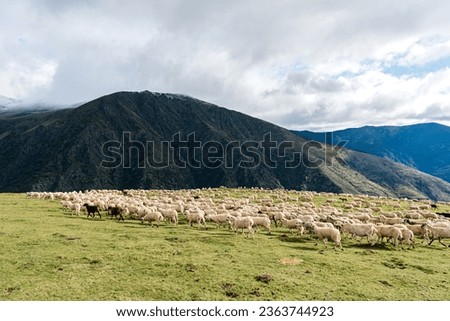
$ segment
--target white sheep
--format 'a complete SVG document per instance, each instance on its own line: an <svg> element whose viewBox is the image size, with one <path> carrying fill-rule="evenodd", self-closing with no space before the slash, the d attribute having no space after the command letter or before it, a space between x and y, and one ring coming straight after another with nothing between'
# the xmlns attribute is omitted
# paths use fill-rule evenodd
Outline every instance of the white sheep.
<svg viewBox="0 0 450 321"><path fill-rule="evenodd" d="M195 211L191 210L185 210L185 215L188 221L188 224L192 227L194 222L198 223L200 225L204 225L204 226L207 230L207 227L205 219L205 213L203 210L197 209Z"/></svg>
<svg viewBox="0 0 450 321"><path fill-rule="evenodd" d="M185 205L183 201L182 200L178 200L180 201L177 201L177 204L175 209L179 212L182 213L184 213L185 207Z"/></svg>
<svg viewBox="0 0 450 321"><path fill-rule="evenodd" d="M164 218L169 220L176 224L177 226L178 222L178 212L174 209L163 208L159 208L159 212L163 215Z"/></svg>
<svg viewBox="0 0 450 321"><path fill-rule="evenodd" d="M409 211L405 213L405 218L410 219L420 219L422 217L420 213L418 212L413 211Z"/></svg>
<svg viewBox="0 0 450 321"><path fill-rule="evenodd" d="M432 226L429 224L424 224L423 227L424 229L429 231L431 235L432 239L428 244L428 246L432 244L434 240L438 239L439 243L447 247L447 245L442 242L443 237L444 238L450 238L450 228L442 227L436 227Z"/></svg>
<svg viewBox="0 0 450 321"><path fill-rule="evenodd" d="M396 217L387 217L384 215L380 215L379 218L379 222L389 225L400 224L404 223L404 219Z"/></svg>
<svg viewBox="0 0 450 321"><path fill-rule="evenodd" d="M206 221L210 221L216 223L218 227L219 227L224 224L227 224L228 222L228 218L232 215L228 214L206 214L205 217Z"/></svg>
<svg viewBox="0 0 450 321"><path fill-rule="evenodd" d="M325 247L327 247L327 243L329 239L335 242L335 248L338 247L342 250L343 250L341 243L341 236L339 230L335 228L325 227L320 227L315 224L316 223L310 223L312 224L314 233L318 236L320 240L322 240L325 245Z"/></svg>
<svg viewBox="0 0 450 321"><path fill-rule="evenodd" d="M285 214L281 211L274 211L276 212L271 212L267 213L268 217L274 221L276 227L278 227L281 222L282 219L285 218Z"/></svg>
<svg viewBox="0 0 450 321"><path fill-rule="evenodd" d="M64 200L62 200L60 201L63 211L65 211L70 210L72 205L72 202Z"/></svg>
<svg viewBox="0 0 450 321"><path fill-rule="evenodd" d="M249 219L250 217L253 221L253 226L257 226L256 227L260 226L264 228L268 231L268 234L271 234L271 220L266 216L267 217L259 216L250 216Z"/></svg>
<svg viewBox="0 0 450 321"><path fill-rule="evenodd" d="M402 237L402 233L400 229L397 227L389 225L378 225L376 226L378 238L383 242L383 238L385 237L389 240L391 240L394 246L397 246Z"/></svg>
<svg viewBox="0 0 450 321"><path fill-rule="evenodd" d="M450 222L446 220L442 220L444 221L435 221L431 224L429 225L433 225L431 226L435 227L450 228Z"/></svg>
<svg viewBox="0 0 450 321"><path fill-rule="evenodd" d="M402 249L403 247L403 243L406 242L408 243L410 249L411 248L415 248L415 244L414 233L410 230L411 229L405 228L401 230L402 234L402 241L401 239Z"/></svg>
<svg viewBox="0 0 450 321"><path fill-rule="evenodd" d="M366 223L372 218L370 214L366 213L362 213L358 214L353 214L352 216L353 218L358 220L364 223Z"/></svg>
<svg viewBox="0 0 450 321"><path fill-rule="evenodd" d="M303 234L303 231L304 229L302 220L298 219L289 219L291 220L286 219L282 219L281 221L282 225L290 230L291 234L293 234L293 232L292 230L296 229L298 232L298 234Z"/></svg>
<svg viewBox="0 0 450 321"><path fill-rule="evenodd" d="M439 217L436 213L429 211L420 211L420 213L424 218L429 219L438 219Z"/></svg>
<svg viewBox="0 0 450 321"><path fill-rule="evenodd" d="M424 224L416 224L414 225L406 225L407 228L412 231L415 236L422 237L423 239L422 243L424 241L426 241L428 243L430 241L429 238L429 231L424 228L423 225Z"/></svg>
<svg viewBox="0 0 450 321"><path fill-rule="evenodd" d="M328 222L302 222L302 225L307 231L312 232L313 232L314 228L314 226L323 227L334 228L334 226L332 223Z"/></svg>
<svg viewBox="0 0 450 321"><path fill-rule="evenodd" d="M305 223L310 222L314 222L314 220L315 220L313 215L303 214L304 215L300 215L296 217L301 220L301 221Z"/></svg>
<svg viewBox="0 0 450 321"><path fill-rule="evenodd" d="M377 230L373 224L354 224L346 223L342 225L342 230L341 228L342 233L347 233L353 236L366 237L367 237L367 241L370 242L368 237L371 237L376 234Z"/></svg>
<svg viewBox="0 0 450 321"><path fill-rule="evenodd" d="M242 230L242 234L244 234L244 229L248 229L247 238L250 234L253 236L254 231L252 227L254 224L254 222L252 218L248 217L237 218L233 216L229 217L230 226L237 232L238 228Z"/></svg>
<svg viewBox="0 0 450 321"><path fill-rule="evenodd" d="M141 218L141 221L142 223L147 222L153 227L153 222L156 222L156 226L159 227L159 222L165 221L163 216L160 212L154 211L156 212L150 212Z"/></svg>
<svg viewBox="0 0 450 321"><path fill-rule="evenodd" d="M79 203L73 203L70 205L70 209L75 212L75 213L77 216L80 215L81 209L81 204Z"/></svg>
<svg viewBox="0 0 450 321"><path fill-rule="evenodd" d="M394 212L383 212L379 214L381 215L380 216L382 215L387 218L398 218L397 214Z"/></svg>
<svg viewBox="0 0 450 321"><path fill-rule="evenodd" d="M140 219L144 217L148 214L156 211L150 209L150 208L143 206L142 206L138 207L136 218Z"/></svg>

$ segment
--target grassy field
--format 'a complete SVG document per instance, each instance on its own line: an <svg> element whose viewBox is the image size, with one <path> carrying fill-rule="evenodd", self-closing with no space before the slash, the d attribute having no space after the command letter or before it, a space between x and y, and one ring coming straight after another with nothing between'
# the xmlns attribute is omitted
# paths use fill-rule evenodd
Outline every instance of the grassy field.
<svg viewBox="0 0 450 321"><path fill-rule="evenodd" d="M326 251L322 244L315 246L317 240L291 235L285 227L274 228L271 236L262 231L253 238L247 238L223 228L215 228L211 223L208 230L198 227L190 228L183 219L177 227L167 223L156 229L133 220L120 222L107 218L95 219L63 213L57 201L27 199L25 194L0 194L0 270L0 300L296 300L450 300L450 250L436 242L429 246L419 243L415 250L396 250L389 244L372 246L352 240L343 240L344 251L334 251L331 245Z"/></svg>

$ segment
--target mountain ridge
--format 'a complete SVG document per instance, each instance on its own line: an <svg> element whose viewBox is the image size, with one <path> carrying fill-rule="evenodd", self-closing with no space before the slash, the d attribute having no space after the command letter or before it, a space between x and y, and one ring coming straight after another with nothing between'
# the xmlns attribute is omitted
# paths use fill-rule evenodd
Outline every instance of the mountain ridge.
<svg viewBox="0 0 450 321"><path fill-rule="evenodd" d="M349 192L375 195L450 200L450 185L409 168L404 171L404 175L385 179L386 167L395 172L398 165L390 161L345 149L340 152L344 157L342 161L332 153L332 148L316 146L305 151L310 141L271 123L187 96L146 92L119 92L101 97L74 108L30 114L0 116L0 149L3 150L0 165L4 170L0 174L0 191L61 190L79 190L98 188L158 188L169 189L215 187L219 186L277 188L334 192ZM203 162L204 153L189 155L189 146L179 152L179 160L186 163L200 159L203 166L187 166L183 168L173 164L160 168L146 166L149 158L162 159L165 154L164 143L174 142L176 135L188 144L200 142L203 148L208 144L225 148L235 141L240 144L238 152L231 149L230 157L225 159L235 165L246 165L227 167L225 161L219 166L209 166L215 162ZM116 144L122 142L122 160L131 160L129 168L123 165L111 169L100 166L105 160L105 144ZM366 162L374 164L381 174L373 174L360 172ZM136 145L129 155L124 153L125 133L129 133L129 144ZM278 149L261 149L267 134ZM152 153L139 151L140 146L149 142L153 144ZM292 143L292 147L279 154L281 143ZM315 161L324 162L332 160L331 166L313 166ZM290 162L302 164L292 168L284 166ZM265 162L273 161L276 166L266 166ZM189 143L189 135L196 139ZM244 143L250 145L246 151ZM403 191L395 190L399 185ZM255 167L259 159L260 165Z"/></svg>
<svg viewBox="0 0 450 321"><path fill-rule="evenodd" d="M341 141L346 141L346 147L363 152L390 159L397 162L407 165L434 176L441 178L450 183L450 127L437 123L423 123L404 126L366 126L358 128L351 128L327 133L321 132L299 131L293 131L301 136L321 142L330 141L330 135L336 144Z"/></svg>

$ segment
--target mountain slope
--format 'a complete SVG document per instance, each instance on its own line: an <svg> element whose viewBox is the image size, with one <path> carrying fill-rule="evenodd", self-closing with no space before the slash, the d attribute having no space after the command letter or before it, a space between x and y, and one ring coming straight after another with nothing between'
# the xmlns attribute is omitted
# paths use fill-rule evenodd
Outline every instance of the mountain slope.
<svg viewBox="0 0 450 321"><path fill-rule="evenodd" d="M434 199L450 200L450 185L444 182L409 168L406 172L386 181L387 172L396 172L398 164L372 156L345 150L342 154L345 162L336 157L336 152L316 145L308 149L310 142L282 128L258 119L185 96L144 92L120 92L96 99L77 108L38 113L0 116L0 147L1 153L0 191L56 190L73 190L99 188L192 188L222 186L237 186L359 193L374 195L409 197L428 197ZM374 163L372 174L363 171L365 161ZM270 132L268 143L282 148L262 148ZM167 160L167 166L155 166L160 160ZM301 164L289 167L293 160L302 160ZM329 165L318 166L315 162L323 163L326 159Z"/></svg>
<svg viewBox="0 0 450 321"><path fill-rule="evenodd" d="M406 126L387 126L375 127L369 126L332 132L331 135L335 143L342 141L347 141L345 146L350 149L357 150L393 160L440 178L450 182L450 127L435 123L428 123ZM316 133L305 131L295 132L303 137L322 142L326 142L326 133Z"/></svg>

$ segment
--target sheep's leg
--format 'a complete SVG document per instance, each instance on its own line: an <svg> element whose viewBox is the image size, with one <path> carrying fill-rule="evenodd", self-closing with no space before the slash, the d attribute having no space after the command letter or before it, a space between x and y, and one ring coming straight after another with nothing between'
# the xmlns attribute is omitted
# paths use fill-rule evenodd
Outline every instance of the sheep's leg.
<svg viewBox="0 0 450 321"><path fill-rule="evenodd" d="M422 245L425 241L426 243L430 242L429 234L426 231L425 233L421 232L423 233L419 236L423 238L421 243Z"/></svg>
<svg viewBox="0 0 450 321"><path fill-rule="evenodd" d="M386 241L387 243L391 243L392 245L392 239L390 237L384 236L386 237ZM384 241L383 242L384 244Z"/></svg>
<svg viewBox="0 0 450 321"><path fill-rule="evenodd" d="M277 220L274 218L273 218L275 226L278 227Z"/></svg>
<svg viewBox="0 0 450 321"><path fill-rule="evenodd" d="M435 239L433 236L432 240L427 244L430 245L431 245Z"/></svg>
<svg viewBox="0 0 450 321"><path fill-rule="evenodd" d="M439 243L446 247L448 246L442 242L442 238L438 238Z"/></svg>
<svg viewBox="0 0 450 321"><path fill-rule="evenodd" d="M399 240L397 239L392 238L392 243L396 248L398 246L399 242Z"/></svg>

